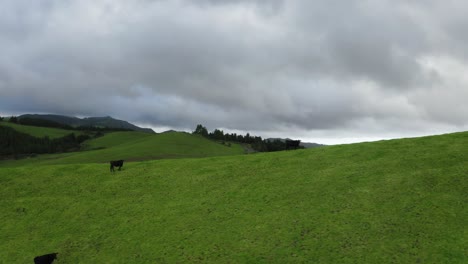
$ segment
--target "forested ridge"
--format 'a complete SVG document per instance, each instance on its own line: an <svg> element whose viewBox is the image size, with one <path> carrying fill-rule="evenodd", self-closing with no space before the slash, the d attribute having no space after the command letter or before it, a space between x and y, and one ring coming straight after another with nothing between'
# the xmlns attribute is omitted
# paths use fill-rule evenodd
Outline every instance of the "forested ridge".
<svg viewBox="0 0 468 264"><path fill-rule="evenodd" d="M80 144L91 137L88 135L80 135L76 136L75 133L71 133L63 137L52 139L46 136L41 138L32 136L24 133L19 132L12 128L0 125L0 156L3 158L8 158L13 157L17 158L32 154L58 153L72 151L76 151L80 149Z"/></svg>
<svg viewBox="0 0 468 264"><path fill-rule="evenodd" d="M250 145L255 151L262 152L271 152L292 149L305 148L299 145L300 140L290 140L282 141L278 139L273 140L263 139L259 136L253 136L248 133L244 135L233 133L224 133L224 130L216 129L211 132L208 132L207 128L200 124L198 124L196 128L192 133L197 134L210 139L214 140L221 141L226 144L226 142L233 142Z"/></svg>

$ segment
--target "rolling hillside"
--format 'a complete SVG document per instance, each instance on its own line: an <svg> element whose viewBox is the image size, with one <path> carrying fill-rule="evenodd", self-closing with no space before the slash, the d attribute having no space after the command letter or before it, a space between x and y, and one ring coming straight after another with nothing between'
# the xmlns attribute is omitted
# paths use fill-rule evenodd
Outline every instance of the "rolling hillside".
<svg viewBox="0 0 468 264"><path fill-rule="evenodd" d="M214 142L198 136L180 132L173 132L158 134L151 134L139 132L117 132L110 133L105 136L89 142L88 148L104 148L100 149L75 153L47 163L54 164L80 163L97 162L108 162L109 160L122 159L129 161L135 161L174 158L187 158L232 155L244 154L241 145L234 144L230 147Z"/></svg>
<svg viewBox="0 0 468 264"><path fill-rule="evenodd" d="M110 160L121 159L128 161L136 161L160 159L175 158L189 158L232 155L239 155L244 153L243 148L238 144L233 144L229 147L215 142L202 137L180 132L172 132L157 134L130 131L128 132L117 132L107 133L105 136L90 140L85 142L85 151L56 154L52 154L40 155L34 158L0 161L0 165L5 166L26 166L31 165L83 163L106 163Z"/></svg>
<svg viewBox="0 0 468 264"><path fill-rule="evenodd" d="M54 128L43 127L31 126L17 124L4 121L0 121L0 126L7 126L12 128L20 132L36 137L43 137L47 136L50 138L57 138L62 137L71 133L75 133L75 135L83 134L83 132L81 131L77 131L69 130Z"/></svg>
<svg viewBox="0 0 468 264"><path fill-rule="evenodd" d="M335 146L303 150L195 159L176 159L126 163L122 172L110 173L104 164L78 163L74 164L15 167L0 166L0 259L14 260L18 263L31 263L33 257L44 253L59 252L59 263L452 263L467 263L468 171L468 133ZM118 140L103 137L101 142L94 142L89 147L98 147L118 144ZM133 143L150 148L145 137L137 139ZM124 143L114 146L123 152L130 151Z"/></svg>

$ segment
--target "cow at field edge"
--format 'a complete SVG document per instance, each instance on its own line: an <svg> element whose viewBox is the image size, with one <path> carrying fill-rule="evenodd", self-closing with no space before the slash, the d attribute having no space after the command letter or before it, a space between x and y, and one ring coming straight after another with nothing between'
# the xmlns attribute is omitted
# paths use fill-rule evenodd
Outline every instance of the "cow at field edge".
<svg viewBox="0 0 468 264"><path fill-rule="evenodd" d="M118 171L119 170L121 170L121 168L123 165L124 160L119 160L115 161L110 161L110 171L112 172L116 171L114 169L114 167L119 167Z"/></svg>
<svg viewBox="0 0 468 264"><path fill-rule="evenodd" d="M43 256L38 256L34 258L34 263L37 264L49 264L53 263L53 261L57 258L57 254L59 253L49 253L51 254L41 255Z"/></svg>

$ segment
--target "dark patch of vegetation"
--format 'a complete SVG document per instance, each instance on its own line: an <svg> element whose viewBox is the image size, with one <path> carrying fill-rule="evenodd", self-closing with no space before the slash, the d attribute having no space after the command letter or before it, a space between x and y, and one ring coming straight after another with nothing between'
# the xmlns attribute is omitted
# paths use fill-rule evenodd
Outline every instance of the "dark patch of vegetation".
<svg viewBox="0 0 468 264"><path fill-rule="evenodd" d="M76 136L72 133L60 138L50 139L48 136L40 138L19 132L12 128L3 126L0 126L0 157L7 158L13 157L18 158L34 154L57 153L75 151L80 150L80 144L86 140L90 139L90 135L82 135Z"/></svg>
<svg viewBox="0 0 468 264"><path fill-rule="evenodd" d="M15 116L11 116L8 121L12 123L18 123L18 118Z"/></svg>
<svg viewBox="0 0 468 264"><path fill-rule="evenodd" d="M269 152L287 150L292 148L288 146L287 142L279 140L264 140L259 136L252 136L248 133L245 135L239 135L235 133L227 133L225 134L222 130L216 129L212 132L208 132L207 128L200 124L198 124L195 130L191 134L197 134L210 139L224 142L228 141L233 142L248 144L256 151L261 152ZM293 149L305 148L303 146L298 146Z"/></svg>
<svg viewBox="0 0 468 264"><path fill-rule="evenodd" d="M75 129L74 128L68 125L67 125L52 121L43 119L40 119L25 117L21 118L16 122L22 125L36 126L41 127L46 127L57 128L69 130Z"/></svg>
<svg viewBox="0 0 468 264"><path fill-rule="evenodd" d="M101 136L104 132L127 131L133 131L132 129L124 128L119 128L101 127L89 125L76 126L76 127L69 125L50 120L39 118L33 118L26 116L22 117L18 117L12 116L9 121L13 123L24 125L34 126L39 127L46 127L63 129L68 130L89 131L96 132L100 132Z"/></svg>

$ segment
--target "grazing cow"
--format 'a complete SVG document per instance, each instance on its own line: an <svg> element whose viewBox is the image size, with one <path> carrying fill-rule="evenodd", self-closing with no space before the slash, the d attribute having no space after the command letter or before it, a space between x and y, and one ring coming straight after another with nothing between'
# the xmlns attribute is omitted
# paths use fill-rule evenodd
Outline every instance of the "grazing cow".
<svg viewBox="0 0 468 264"><path fill-rule="evenodd" d="M300 140L287 140L285 141L286 145L286 149L297 149L299 148Z"/></svg>
<svg viewBox="0 0 468 264"><path fill-rule="evenodd" d="M112 172L116 171L114 169L114 167L119 167L119 170L121 170L121 168L123 165L124 160L118 160L116 161L110 161L110 171Z"/></svg>
<svg viewBox="0 0 468 264"><path fill-rule="evenodd" d="M59 253L49 253L51 254L41 255L43 256L38 256L34 258L34 263L37 264L52 264L55 259L57 259L57 254Z"/></svg>

